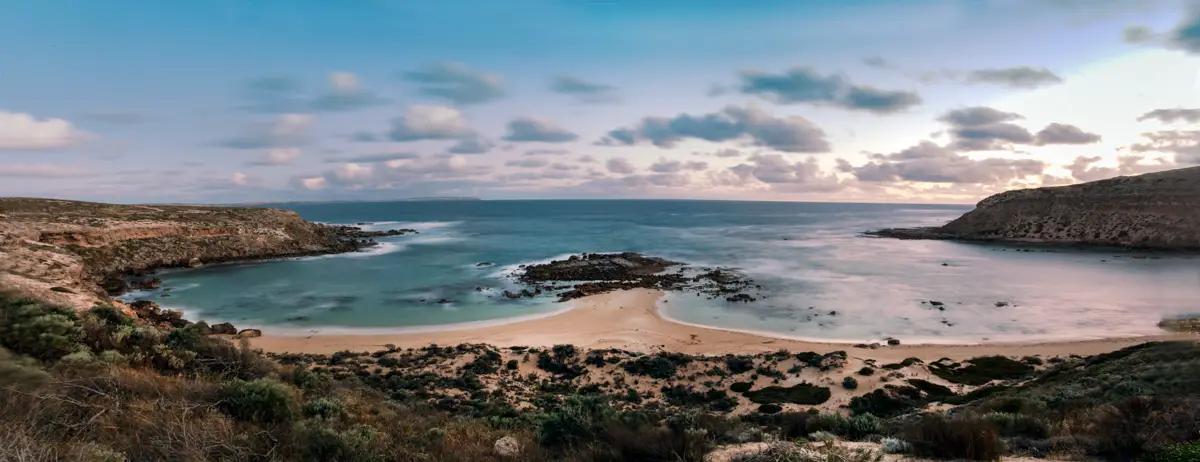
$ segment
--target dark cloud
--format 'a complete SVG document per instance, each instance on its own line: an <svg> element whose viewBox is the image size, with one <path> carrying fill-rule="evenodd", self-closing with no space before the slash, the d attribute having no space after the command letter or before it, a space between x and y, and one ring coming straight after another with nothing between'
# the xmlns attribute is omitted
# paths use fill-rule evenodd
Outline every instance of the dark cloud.
<svg viewBox="0 0 1200 462"><path fill-rule="evenodd" d="M448 149L448 152L454 154L481 154L489 152L495 144L478 136L472 136L462 140Z"/></svg>
<svg viewBox="0 0 1200 462"><path fill-rule="evenodd" d="M505 166L527 168L536 168L548 166L550 162L544 159L536 158L512 160L505 162Z"/></svg>
<svg viewBox="0 0 1200 462"><path fill-rule="evenodd" d="M1026 66L994 69L982 69L970 71L966 75L966 82L973 83L995 84L1012 88L1034 88L1062 83L1063 79L1054 73L1045 68L1037 68Z"/></svg>
<svg viewBox="0 0 1200 462"><path fill-rule="evenodd" d="M1182 121L1190 123L1195 123L1200 122L1200 109L1194 109L1174 108L1172 109L1158 109L1148 112L1137 119L1137 121L1144 121L1153 119L1158 120L1164 123L1173 123L1177 121Z"/></svg>
<svg viewBox="0 0 1200 462"><path fill-rule="evenodd" d="M239 108L250 112L273 113L301 112L306 106L301 93L302 87L298 80L288 76L265 76L247 82L240 91L241 97L247 103Z"/></svg>
<svg viewBox="0 0 1200 462"><path fill-rule="evenodd" d="M616 88L610 85L589 82L583 79L572 76L558 76L551 81L550 88L553 92L574 97L578 101L584 103L604 103L617 101Z"/></svg>
<svg viewBox="0 0 1200 462"><path fill-rule="evenodd" d="M581 169L580 166L559 162L557 163L551 164L549 168L556 171L572 171Z"/></svg>
<svg viewBox="0 0 1200 462"><path fill-rule="evenodd" d="M306 114L283 114L271 123L261 123L249 126L243 134L218 142L219 146L236 149L255 149L289 147L299 146L308 143L313 116Z"/></svg>
<svg viewBox="0 0 1200 462"><path fill-rule="evenodd" d="M1012 144L1032 144L1035 140L1034 135L1024 128L1009 122L1024 118L1018 114L1005 112L987 107L968 107L949 111L938 119L950 125L949 133L952 140L952 148L961 151L980 151L1009 149Z"/></svg>
<svg viewBox="0 0 1200 462"><path fill-rule="evenodd" d="M398 160L407 160L420 158L419 154L408 152L398 152L396 153L385 153L361 155L339 158L326 159L324 163L371 163L384 162Z"/></svg>
<svg viewBox="0 0 1200 462"><path fill-rule="evenodd" d="M1040 146L1045 145L1070 145L1091 144L1101 141L1101 136L1093 133L1086 132L1075 126L1067 124L1052 123L1035 134L1035 144Z"/></svg>
<svg viewBox="0 0 1200 462"><path fill-rule="evenodd" d="M606 167L609 172L620 174L630 174L635 171L635 167L628 160L621 158L611 158L606 163Z"/></svg>
<svg viewBox="0 0 1200 462"><path fill-rule="evenodd" d="M508 122L508 132L503 140L514 142L537 142L558 143L574 141L579 137L574 133L558 126L551 121L532 117L520 117Z"/></svg>
<svg viewBox="0 0 1200 462"><path fill-rule="evenodd" d="M634 127L612 130L596 144L605 145L634 145L645 140L663 148L670 148L680 141L687 139L696 139L719 142L748 139L750 144L788 152L820 153L830 151L830 146L823 130L803 117L776 117L754 107L747 108L728 106L718 112L697 116L681 114L672 118L658 117L646 117Z"/></svg>
<svg viewBox="0 0 1200 462"><path fill-rule="evenodd" d="M383 141L384 138L375 133L365 132L357 132L348 136L349 140L357 142L376 142Z"/></svg>
<svg viewBox="0 0 1200 462"><path fill-rule="evenodd" d="M1041 174L1048 164L1038 160L993 158L973 159L959 154L953 149L924 140L917 145L896 153L871 155L872 162L856 167L843 160L838 162L840 171L851 173L862 182L893 182L904 181L934 183L963 183L993 185L1005 185L1013 180Z"/></svg>
<svg viewBox="0 0 1200 462"><path fill-rule="evenodd" d="M882 90L873 87L854 85L840 74L822 75L810 68L794 68L780 74L775 74L753 70L744 71L740 73L739 91L744 94L755 95L780 104L808 103L833 106L851 110L860 110L880 114L899 112L918 105L923 101L914 91Z"/></svg>
<svg viewBox="0 0 1200 462"><path fill-rule="evenodd" d="M460 139L474 136L474 132L470 128L464 116L456 109L443 106L415 105L409 107L404 115L392 120L392 127L387 136L390 140L400 142L424 140L437 140Z"/></svg>
<svg viewBox="0 0 1200 462"><path fill-rule="evenodd" d="M595 158L590 155L585 155L578 158L577 161L581 163L594 163L598 161Z"/></svg>
<svg viewBox="0 0 1200 462"><path fill-rule="evenodd" d="M885 59L879 56L870 56L862 58L862 63L866 66L878 69L892 69L894 68L893 64L892 64Z"/></svg>
<svg viewBox="0 0 1200 462"><path fill-rule="evenodd" d="M710 153L700 152L694 152L693 154L697 156L705 156L721 158L727 158L740 157L746 154L737 149L725 148Z"/></svg>
<svg viewBox="0 0 1200 462"><path fill-rule="evenodd" d="M1190 54L1200 54L1200 6L1193 5L1186 19L1168 34L1168 43L1172 46L1181 49Z"/></svg>
<svg viewBox="0 0 1200 462"><path fill-rule="evenodd" d="M80 178L98 176L94 173L82 170L74 166L69 165L51 164L0 164L0 177L25 178Z"/></svg>
<svg viewBox="0 0 1200 462"><path fill-rule="evenodd" d="M1151 43L1157 40L1156 35L1152 29L1143 25L1134 25L1123 29L1122 36L1124 42L1134 44L1142 44Z"/></svg>
<svg viewBox="0 0 1200 462"><path fill-rule="evenodd" d="M499 99L507 95L503 79L494 74L468 67L459 63L442 62L429 64L420 70L405 72L401 75L402 80L418 84L418 94L445 99L461 105L479 104Z"/></svg>

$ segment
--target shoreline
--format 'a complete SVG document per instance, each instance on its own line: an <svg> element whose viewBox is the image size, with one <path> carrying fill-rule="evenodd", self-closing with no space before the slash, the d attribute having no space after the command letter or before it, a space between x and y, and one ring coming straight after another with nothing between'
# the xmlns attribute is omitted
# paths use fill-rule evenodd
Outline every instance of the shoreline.
<svg viewBox="0 0 1200 462"><path fill-rule="evenodd" d="M378 351L391 344L397 348L420 348L431 344L448 345L479 343L502 347L520 346L547 347L557 344L569 344L588 349L618 349L648 353L664 351L703 355L748 354L771 352L782 349L823 353L845 350L852 356L882 360L897 361L909 357L934 360L946 357L957 360L990 355L1021 356L1041 355L1046 356L1095 355L1151 341L1199 341L1199 334L1165 332L1161 335L1054 341L1006 342L971 344L921 344L885 346L876 349L856 348L850 343L828 342L775 337L759 333L710 327L675 321L659 313L658 302L664 292L648 289L631 289L592 295L574 300L571 307L532 317L494 324L417 332L367 334L343 333L325 334L319 332L304 336L271 334L267 329L262 337L250 339L251 346L268 352L326 354L342 351Z"/></svg>

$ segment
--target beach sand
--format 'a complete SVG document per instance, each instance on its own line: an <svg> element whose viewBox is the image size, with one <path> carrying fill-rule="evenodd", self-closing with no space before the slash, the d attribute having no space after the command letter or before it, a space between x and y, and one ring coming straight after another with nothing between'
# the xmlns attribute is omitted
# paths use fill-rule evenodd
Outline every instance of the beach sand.
<svg viewBox="0 0 1200 462"><path fill-rule="evenodd" d="M987 355L1024 356L1039 355L1044 357L1099 354L1150 341L1161 340L1200 340L1200 335L1181 333L1153 336L1036 343L993 343L974 345L947 345L939 344L887 346L876 349L854 348L850 344L802 341L676 323L660 316L656 305L663 292L646 289L636 289L595 295L575 300L575 308L551 316L482 327L415 333L378 334L315 334L307 336L272 335L267 329L262 337L251 339L252 346L269 352L320 353L326 354L340 351L370 352L382 349L389 344L401 348L468 343L483 343L500 347L515 346L552 346L556 344L568 344L591 349L613 348L643 352L667 351L701 355L750 354L786 349L793 352L810 351L820 353L844 350L852 357L882 361L899 361L911 356L930 361L945 357L958 360Z"/></svg>

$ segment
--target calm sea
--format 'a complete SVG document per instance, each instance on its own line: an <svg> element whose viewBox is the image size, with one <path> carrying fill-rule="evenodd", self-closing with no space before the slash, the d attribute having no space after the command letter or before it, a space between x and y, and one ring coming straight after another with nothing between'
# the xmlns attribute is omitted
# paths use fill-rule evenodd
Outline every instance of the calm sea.
<svg viewBox="0 0 1200 462"><path fill-rule="evenodd" d="M514 285L502 275L523 264L545 261L574 253L636 251L700 265L738 267L764 287L767 298L754 303L732 303L684 294L670 294L662 305L664 315L687 323L795 337L858 342L892 335L906 342L970 342L1075 338L1156 333L1161 318L1200 312L1200 261L1191 255L1158 257L1101 250L1017 251L1018 247L933 241L904 241L860 237L862 231L883 227L940 225L970 209L962 206L693 201L450 201L282 205L310 220L337 224L373 223L364 229L415 228L420 235L382 239L383 245L362 253L210 267L163 273L170 297L157 299L165 306L184 310L190 318L263 327L286 333L415 330L455 323L493 321L549 313L566 307L548 298L512 301L499 294ZM159 296L155 293L138 293L130 297Z"/></svg>

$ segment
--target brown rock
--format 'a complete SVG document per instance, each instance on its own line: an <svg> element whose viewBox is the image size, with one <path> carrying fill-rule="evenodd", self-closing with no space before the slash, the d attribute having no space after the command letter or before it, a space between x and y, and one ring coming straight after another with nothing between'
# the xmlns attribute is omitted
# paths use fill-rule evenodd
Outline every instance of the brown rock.
<svg viewBox="0 0 1200 462"><path fill-rule="evenodd" d="M262 336L261 330L257 329L244 329L236 334L235 338L253 338Z"/></svg>
<svg viewBox="0 0 1200 462"><path fill-rule="evenodd" d="M217 324L211 326L212 334L225 335L235 335L238 333L238 329L230 323L226 322Z"/></svg>

